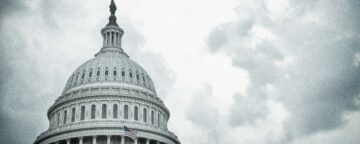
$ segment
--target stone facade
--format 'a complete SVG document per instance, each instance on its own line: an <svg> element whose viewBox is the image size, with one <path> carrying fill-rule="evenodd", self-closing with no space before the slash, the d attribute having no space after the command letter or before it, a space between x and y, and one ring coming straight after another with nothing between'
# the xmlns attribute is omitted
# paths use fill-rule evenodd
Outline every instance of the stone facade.
<svg viewBox="0 0 360 144"><path fill-rule="evenodd" d="M121 47L121 38L125 32L117 25L115 14L116 7L113 1L111 1L110 9L111 13L108 24L101 31L103 39L103 46L93 59L86 62L76 69L69 78L62 94L49 109L47 114L49 121L49 129L37 137L34 144L134 144L181 144L176 135L166 129L170 114L163 102L157 95L154 85L150 77L144 69L134 61L130 60L128 56ZM138 132L136 140L124 136L124 125Z"/></svg>

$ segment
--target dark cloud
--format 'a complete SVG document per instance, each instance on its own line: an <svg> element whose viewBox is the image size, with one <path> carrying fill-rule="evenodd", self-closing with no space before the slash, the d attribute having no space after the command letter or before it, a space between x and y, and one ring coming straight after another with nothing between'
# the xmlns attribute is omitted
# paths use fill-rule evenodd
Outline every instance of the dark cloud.
<svg viewBox="0 0 360 144"><path fill-rule="evenodd" d="M0 0L0 22L3 18L3 17L15 14L22 13L28 10L28 8L24 2L25 1L17 0Z"/></svg>

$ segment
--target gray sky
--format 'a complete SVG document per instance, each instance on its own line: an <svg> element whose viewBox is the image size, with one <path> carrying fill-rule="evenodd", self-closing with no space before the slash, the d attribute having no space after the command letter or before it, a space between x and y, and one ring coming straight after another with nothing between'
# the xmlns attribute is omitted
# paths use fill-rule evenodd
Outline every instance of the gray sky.
<svg viewBox="0 0 360 144"><path fill-rule="evenodd" d="M115 0L118 8L117 15L119 25L126 31L123 40L123 47L130 57L144 67L149 73L154 81L158 93L170 110L171 114L169 129L177 134L182 144L224 144L228 143L243 144L298 144L319 143L336 144L340 143L355 144L360 141L360 110L360 1L356 0L333 1L329 0L303 0L299 1L289 0L256 0L252 1L240 0ZM108 7L110 0L55 0L51 1L43 0L0 0L0 139L5 143L19 144L32 143L36 136L48 128L46 111L61 93L67 79L74 70L100 50L102 44L100 29L106 25L109 14Z"/></svg>

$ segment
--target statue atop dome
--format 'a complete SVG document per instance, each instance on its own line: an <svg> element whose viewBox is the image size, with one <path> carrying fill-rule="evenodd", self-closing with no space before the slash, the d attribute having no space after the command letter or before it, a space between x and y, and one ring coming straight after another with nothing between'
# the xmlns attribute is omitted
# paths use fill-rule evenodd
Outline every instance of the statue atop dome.
<svg viewBox="0 0 360 144"><path fill-rule="evenodd" d="M117 8L116 9L116 5L113 0L111 0L111 3L109 7L110 9L111 15L115 15L115 12Z"/></svg>
<svg viewBox="0 0 360 144"><path fill-rule="evenodd" d="M116 3L115 5L114 0L111 0L111 3L109 7L110 9L111 14L109 18L109 24L108 22L107 26L115 25L113 26L118 26L117 22L116 24L116 19L117 19L115 15L115 12L117 8L116 7Z"/></svg>

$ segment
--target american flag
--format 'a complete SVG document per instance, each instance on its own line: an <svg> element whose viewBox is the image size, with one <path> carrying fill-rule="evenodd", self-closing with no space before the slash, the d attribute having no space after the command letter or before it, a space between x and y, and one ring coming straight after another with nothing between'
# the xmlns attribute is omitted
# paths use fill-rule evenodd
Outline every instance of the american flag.
<svg viewBox="0 0 360 144"><path fill-rule="evenodd" d="M125 126L124 125L124 130L125 136L132 138L130 139L135 139L137 136L137 132Z"/></svg>

